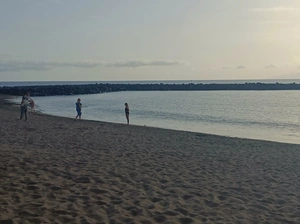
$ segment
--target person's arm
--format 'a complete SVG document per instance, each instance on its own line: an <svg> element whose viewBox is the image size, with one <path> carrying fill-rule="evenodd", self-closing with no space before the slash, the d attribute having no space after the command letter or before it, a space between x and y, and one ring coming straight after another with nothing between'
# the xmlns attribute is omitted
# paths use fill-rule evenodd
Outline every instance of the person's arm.
<svg viewBox="0 0 300 224"><path fill-rule="evenodd" d="M23 96L20 104L22 105L24 100L24 98Z"/></svg>

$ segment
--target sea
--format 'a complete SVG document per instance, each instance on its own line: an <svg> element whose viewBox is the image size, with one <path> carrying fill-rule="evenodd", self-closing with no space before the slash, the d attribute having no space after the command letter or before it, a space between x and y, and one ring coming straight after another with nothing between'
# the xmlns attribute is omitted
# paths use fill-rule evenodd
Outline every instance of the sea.
<svg viewBox="0 0 300 224"><path fill-rule="evenodd" d="M119 123L126 123L124 108L124 103L127 102L130 108L130 123L134 125L149 126L170 129L205 133L225 136L273 141L279 142L300 144L300 91L294 90L282 90L280 91L141 91L131 91L84 95L60 96L33 97L36 105L36 109L44 113L58 116L74 118L76 115L75 105L77 98L81 98L83 119ZM254 83L258 82L263 83L300 83L300 80L187 80L181 80L179 81L124 81L62 82L0 82L0 86L49 85L81 84L100 83L173 83L177 84L182 83L241 83L250 82ZM21 98L16 98L12 101L19 102Z"/></svg>

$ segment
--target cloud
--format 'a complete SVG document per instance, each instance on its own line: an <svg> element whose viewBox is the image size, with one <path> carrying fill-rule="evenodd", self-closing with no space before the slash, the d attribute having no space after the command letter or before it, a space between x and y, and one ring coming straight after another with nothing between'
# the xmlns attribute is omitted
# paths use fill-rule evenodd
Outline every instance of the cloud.
<svg viewBox="0 0 300 224"><path fill-rule="evenodd" d="M288 7L271 7L269 8L255 8L251 9L252 11L261 12L299 12L300 10L300 8Z"/></svg>
<svg viewBox="0 0 300 224"><path fill-rule="evenodd" d="M46 61L0 61L0 72L17 71L44 71L53 69L59 67L76 67L89 68L97 66L102 64L104 63L98 62L81 61L75 62L66 62Z"/></svg>
<svg viewBox="0 0 300 224"><path fill-rule="evenodd" d="M278 67L272 64L265 66L266 70L267 69L277 68Z"/></svg>
<svg viewBox="0 0 300 224"><path fill-rule="evenodd" d="M133 68L149 66L166 66L185 65L189 65L189 62L179 61L157 60L152 61L136 60L130 60L126 61L119 61L111 63L104 62L82 61L67 62L49 61L0 61L0 72L9 72L32 71L45 71L57 68L66 67L88 68L92 68L97 66L114 67L114 68L123 67Z"/></svg>
<svg viewBox="0 0 300 224"><path fill-rule="evenodd" d="M221 69L246 69L247 67L243 65L238 65L240 66L234 67L226 66Z"/></svg>
<svg viewBox="0 0 300 224"><path fill-rule="evenodd" d="M118 61L113 63L108 63L104 66L109 67L124 67L133 68L151 66L169 66L184 65L188 66L189 64L188 62L182 61L161 60L159 60L147 61L143 60L126 60L122 61Z"/></svg>

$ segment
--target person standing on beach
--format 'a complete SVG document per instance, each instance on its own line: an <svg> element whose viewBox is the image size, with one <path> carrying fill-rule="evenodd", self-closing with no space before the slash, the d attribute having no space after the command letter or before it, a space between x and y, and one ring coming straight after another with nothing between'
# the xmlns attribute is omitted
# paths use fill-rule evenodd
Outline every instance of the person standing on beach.
<svg viewBox="0 0 300 224"><path fill-rule="evenodd" d="M125 103L125 115L127 120L127 124L129 124L129 107L128 103Z"/></svg>
<svg viewBox="0 0 300 224"><path fill-rule="evenodd" d="M26 122L28 118L27 113L27 108L29 101L28 102L29 98L28 97L29 93L24 93L20 106L20 120L22 120L24 114L25 116L25 120Z"/></svg>
<svg viewBox="0 0 300 224"><path fill-rule="evenodd" d="M35 104L33 100L31 99L30 98L30 103L31 111L34 112L35 112Z"/></svg>
<svg viewBox="0 0 300 224"><path fill-rule="evenodd" d="M29 104L31 108L31 111L34 112L35 112L35 108L34 110L35 105L33 100L30 96L30 94L29 92L27 97L28 97Z"/></svg>
<svg viewBox="0 0 300 224"><path fill-rule="evenodd" d="M81 100L82 99L78 98L76 103L76 107L77 115L75 118L76 121L77 118L81 119L82 112L81 111L82 106L81 101Z"/></svg>

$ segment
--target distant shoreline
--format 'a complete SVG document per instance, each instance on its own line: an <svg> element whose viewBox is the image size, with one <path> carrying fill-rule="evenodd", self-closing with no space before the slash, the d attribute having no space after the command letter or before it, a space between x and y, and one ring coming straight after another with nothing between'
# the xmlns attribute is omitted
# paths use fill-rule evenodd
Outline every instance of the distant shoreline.
<svg viewBox="0 0 300 224"><path fill-rule="evenodd" d="M44 85L22 86L8 86L0 87L0 94L13 95L21 95L25 92L30 92L32 96L43 96L66 95L94 94L110 92L131 91L248 91L255 90L253 91L276 90L300 90L300 84L294 82L292 83L264 83L258 82L254 83L248 82L243 83L227 84L218 84L214 83L208 84L199 83L177 84L166 84L162 83L158 84L118 84L100 83L90 84L68 85L69 84L61 85Z"/></svg>

